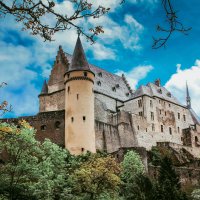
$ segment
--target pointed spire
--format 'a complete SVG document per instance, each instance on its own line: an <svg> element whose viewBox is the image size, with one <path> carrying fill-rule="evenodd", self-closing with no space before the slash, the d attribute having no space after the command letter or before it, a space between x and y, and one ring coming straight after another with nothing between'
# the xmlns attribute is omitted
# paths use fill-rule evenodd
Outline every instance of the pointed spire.
<svg viewBox="0 0 200 200"><path fill-rule="evenodd" d="M191 98L190 98L188 86L187 81L186 82L186 100L187 108L190 109L191 109Z"/></svg>
<svg viewBox="0 0 200 200"><path fill-rule="evenodd" d="M69 67L69 71L80 70L85 70L90 71L89 65L86 58L81 42L79 35L78 36L75 48L73 54L72 60L70 65Z"/></svg>
<svg viewBox="0 0 200 200"><path fill-rule="evenodd" d="M46 81L45 79L41 92L41 94L47 94L48 92L48 86Z"/></svg>

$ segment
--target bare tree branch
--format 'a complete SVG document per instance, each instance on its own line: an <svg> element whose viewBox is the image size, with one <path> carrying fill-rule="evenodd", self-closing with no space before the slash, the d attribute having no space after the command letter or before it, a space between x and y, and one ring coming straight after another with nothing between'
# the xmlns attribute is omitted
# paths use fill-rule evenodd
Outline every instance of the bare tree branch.
<svg viewBox="0 0 200 200"><path fill-rule="evenodd" d="M191 27L187 28L185 28L183 24L178 20L177 11L174 10L172 5L171 0L162 0L162 4L166 15L166 21L168 25L168 27L163 27L159 25L158 24L156 29L157 31L165 33L165 36L163 37L157 38L153 38L154 41L152 47L153 49L157 49L161 47L165 47L169 39L174 32L180 32L184 34L185 35L186 35L189 33L187 32L191 30Z"/></svg>
<svg viewBox="0 0 200 200"><path fill-rule="evenodd" d="M56 12L55 8L55 4L54 0L46 0L46 3L42 0L12 0L12 4L10 4L5 0L0 0L0 17L4 17L7 15L13 15L16 21L23 23L23 30L30 30L32 35L39 35L46 40L51 41L54 34L59 31L63 31L69 29L73 27L83 35L90 41L93 43L95 35L97 35L103 32L102 26L92 27L90 29L90 33L83 29L83 27L77 23L79 19L84 19L92 17L94 18L98 18L107 13L110 8L105 8L101 6L97 8L93 9L93 5L86 0L68 0L74 4L75 10L73 14L69 16L67 12L65 15ZM48 23L45 17L50 18L54 20L53 24Z"/></svg>
<svg viewBox="0 0 200 200"><path fill-rule="evenodd" d="M9 103L6 101L2 101L4 102L0 103L0 116L1 116L7 112L10 112L12 110L12 106L7 104ZM0 88L4 86L5 85L6 85L8 84L4 82L0 84Z"/></svg>

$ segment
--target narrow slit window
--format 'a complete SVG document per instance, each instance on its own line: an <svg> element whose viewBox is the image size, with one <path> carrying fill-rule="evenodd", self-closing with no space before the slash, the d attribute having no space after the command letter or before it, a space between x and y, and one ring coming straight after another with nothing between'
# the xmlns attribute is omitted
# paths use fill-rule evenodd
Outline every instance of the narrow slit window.
<svg viewBox="0 0 200 200"><path fill-rule="evenodd" d="M70 91L70 87L68 85L68 94Z"/></svg>
<svg viewBox="0 0 200 200"><path fill-rule="evenodd" d="M84 152L84 148L81 148L81 152Z"/></svg>
<svg viewBox="0 0 200 200"><path fill-rule="evenodd" d="M79 94L77 94L77 101L79 98Z"/></svg>
<svg viewBox="0 0 200 200"><path fill-rule="evenodd" d="M72 118L71 116L71 122L75 121L74 120L73 116Z"/></svg>
<svg viewBox="0 0 200 200"><path fill-rule="evenodd" d="M84 76L87 77L87 72L84 72Z"/></svg>
<svg viewBox="0 0 200 200"><path fill-rule="evenodd" d="M83 116L83 121L85 121L86 120L86 116Z"/></svg>
<svg viewBox="0 0 200 200"><path fill-rule="evenodd" d="M171 136L172 133L172 129L173 128L169 127L169 132Z"/></svg>
<svg viewBox="0 0 200 200"><path fill-rule="evenodd" d="M161 132L163 132L163 125L161 125Z"/></svg>

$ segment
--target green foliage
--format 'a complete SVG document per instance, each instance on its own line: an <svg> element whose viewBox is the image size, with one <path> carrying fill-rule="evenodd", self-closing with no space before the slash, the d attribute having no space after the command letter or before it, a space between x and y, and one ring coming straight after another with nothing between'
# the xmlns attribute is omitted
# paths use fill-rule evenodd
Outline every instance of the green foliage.
<svg viewBox="0 0 200 200"><path fill-rule="evenodd" d="M193 200L199 200L200 198L200 189L196 189L192 192L191 196Z"/></svg>
<svg viewBox="0 0 200 200"><path fill-rule="evenodd" d="M1 129L0 151L1 155L1 159L3 163L0 167L0 194L1 194L10 199L44 199L45 196L47 200L48 199L53 199L61 193L64 186L66 177L67 177L66 170L67 166L66 161L70 154L65 150L59 147L48 140L46 140L42 143L35 140L35 130L26 123L21 122L21 128L17 128L16 126L12 125L4 124L6 123L0 125Z"/></svg>
<svg viewBox="0 0 200 200"><path fill-rule="evenodd" d="M81 164L80 168L79 168L75 170L71 177L73 184L73 188L72 190L73 194L82 199L108 199L113 196L113 198L117 195L119 188L119 186L121 182L119 177L120 169L119 165L112 157L108 156L105 157L101 155L97 154L92 154L87 161Z"/></svg>
<svg viewBox="0 0 200 200"><path fill-rule="evenodd" d="M185 193L181 191L181 187L179 177L176 173L174 167L173 169L172 161L167 157L166 157L161 161L161 165L160 167L158 181L156 186L156 190L157 192L155 193L156 199L165 200L186 200L188 199Z"/></svg>
<svg viewBox="0 0 200 200"><path fill-rule="evenodd" d="M121 195L126 199L141 199L139 198L138 198L138 194L140 195L137 191L137 193L135 192L142 188L139 187L141 186L139 182L142 181L143 177L145 180L145 177L143 176L145 169L140 157L136 152L132 151L129 151L125 154L124 159L121 165L122 167L121 180L122 178L123 184L121 190Z"/></svg>

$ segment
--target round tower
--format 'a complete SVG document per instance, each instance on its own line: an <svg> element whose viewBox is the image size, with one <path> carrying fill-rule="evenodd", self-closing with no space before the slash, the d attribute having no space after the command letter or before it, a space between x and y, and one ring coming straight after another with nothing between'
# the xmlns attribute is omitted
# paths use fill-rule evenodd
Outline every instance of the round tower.
<svg viewBox="0 0 200 200"><path fill-rule="evenodd" d="M93 91L94 79L94 73L90 70L89 65L86 59L84 51L79 36L76 43L76 44L71 62L68 70L65 74L65 147L73 154L78 155L87 151L96 152L95 143L94 118L94 95Z"/></svg>

